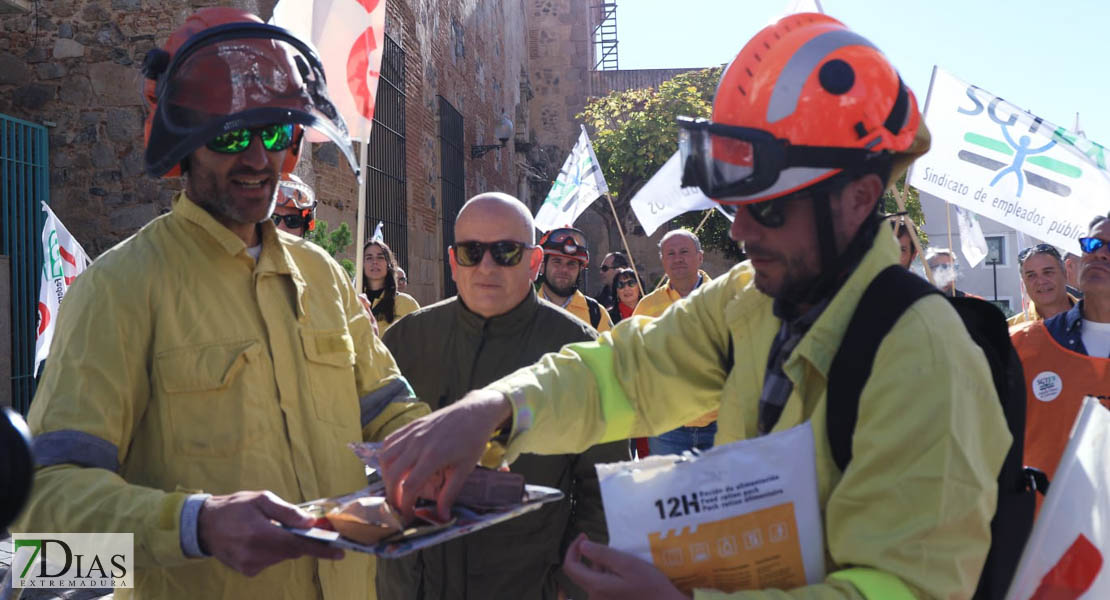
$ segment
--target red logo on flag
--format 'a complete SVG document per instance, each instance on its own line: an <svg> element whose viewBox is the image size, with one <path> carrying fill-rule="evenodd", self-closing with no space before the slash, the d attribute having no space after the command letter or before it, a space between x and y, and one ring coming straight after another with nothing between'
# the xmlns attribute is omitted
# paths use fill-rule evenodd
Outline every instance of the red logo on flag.
<svg viewBox="0 0 1110 600"><path fill-rule="evenodd" d="M1076 600L1090 588L1100 571L1103 561L1102 555L1085 535L1080 534L1054 567L1046 574L1030 600Z"/></svg>
<svg viewBox="0 0 1110 600"><path fill-rule="evenodd" d="M372 119L374 110L374 94L376 85L380 71L369 70L370 55L377 49L375 30L371 26L359 36L351 47L347 62L347 79L349 88L355 101L356 107L360 114L367 119ZM357 0L369 13L373 13L381 0Z"/></svg>

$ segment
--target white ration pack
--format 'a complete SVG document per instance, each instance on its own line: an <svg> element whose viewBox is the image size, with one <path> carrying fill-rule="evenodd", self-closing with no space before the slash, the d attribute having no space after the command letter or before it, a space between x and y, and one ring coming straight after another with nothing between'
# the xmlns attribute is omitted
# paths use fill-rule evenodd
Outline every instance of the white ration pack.
<svg viewBox="0 0 1110 600"><path fill-rule="evenodd" d="M788 430L712 448L699 456L651 456L647 460L597 465L611 547L626 551L654 564L686 593L696 587L728 591L771 588L788 589L824 580L823 529L818 504L813 431L809 422Z"/></svg>

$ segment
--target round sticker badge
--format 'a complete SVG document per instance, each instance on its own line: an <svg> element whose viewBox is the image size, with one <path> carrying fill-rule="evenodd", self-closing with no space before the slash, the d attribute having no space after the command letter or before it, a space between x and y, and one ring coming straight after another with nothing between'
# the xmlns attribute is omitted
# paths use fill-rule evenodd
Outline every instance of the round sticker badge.
<svg viewBox="0 0 1110 600"><path fill-rule="evenodd" d="M1057 373L1049 371L1044 371L1036 375L1032 381L1032 394L1039 400L1043 402L1048 402L1057 398L1060 394L1062 390L1062 381L1060 377Z"/></svg>

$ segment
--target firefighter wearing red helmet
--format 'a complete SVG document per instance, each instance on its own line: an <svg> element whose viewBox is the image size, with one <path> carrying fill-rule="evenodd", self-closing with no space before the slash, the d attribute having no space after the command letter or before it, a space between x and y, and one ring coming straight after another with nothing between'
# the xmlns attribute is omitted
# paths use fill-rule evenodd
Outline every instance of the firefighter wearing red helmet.
<svg viewBox="0 0 1110 600"><path fill-rule="evenodd" d="M682 120L680 144L686 180L735 213L731 236L745 247L749 259L675 303L659 319L627 319L592 343L573 344L397 431L384 444L383 475L395 504L407 513L433 474L444 474L441 512L484 447L485 434L503 426L509 429L508 455L575 452L600 442L663 433L711 411L719 411L716 444L758 437L812 422L826 576L760 583L760 576L702 580L701 589L676 588L657 566L626 553L579 538L570 545L563 568L592 597L629 599L652 598L969 598L975 590L990 544L998 474L1012 442L986 359L947 300L933 293L914 302L877 346L869 377L860 394L850 462L841 472L826 428L830 366L865 290L887 269L897 269L898 249L878 210L882 193L929 144L915 98L886 58L866 39L827 15L797 13L768 26L751 39L722 74L710 121Z"/></svg>
<svg viewBox="0 0 1110 600"><path fill-rule="evenodd" d="M144 63L150 111L146 132L146 167L151 176L184 175L184 190L174 199L173 208L103 255L74 282L58 320L54 343L29 416L38 468L29 506L14 530L134 533L134 598L374 598L373 562L366 554L343 552L295 535L274 524L306 528L314 521L293 504L361 489L366 482L361 462L343 450L344 443L378 439L428 409L416 400L389 353L375 335L344 269L319 246L277 231L271 217L283 179L289 186L305 129L316 129L350 155L344 124L327 97L323 69L311 46L237 8L206 8L189 17ZM311 190L298 184L293 202L310 211Z"/></svg>
<svg viewBox="0 0 1110 600"><path fill-rule="evenodd" d="M612 321L607 311L594 299L584 295L579 288L589 264L588 243L583 232L573 227L563 227L550 230L541 237L539 244L544 253L544 258L538 293L541 298L559 306L590 325L599 332L605 332L612 328Z"/></svg>

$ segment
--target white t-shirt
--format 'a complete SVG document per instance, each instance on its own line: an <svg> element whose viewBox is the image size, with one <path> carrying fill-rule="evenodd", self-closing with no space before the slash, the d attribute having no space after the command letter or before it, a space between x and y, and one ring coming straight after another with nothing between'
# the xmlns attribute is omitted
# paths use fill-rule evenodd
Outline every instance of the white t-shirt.
<svg viewBox="0 0 1110 600"><path fill-rule="evenodd" d="M246 248L246 252L257 262L259 258L261 253L262 248L262 244L260 243L257 245Z"/></svg>
<svg viewBox="0 0 1110 600"><path fill-rule="evenodd" d="M1110 358L1110 323L1095 322L1087 320L1083 320L1081 324L1081 337L1088 356L1104 358Z"/></svg>

